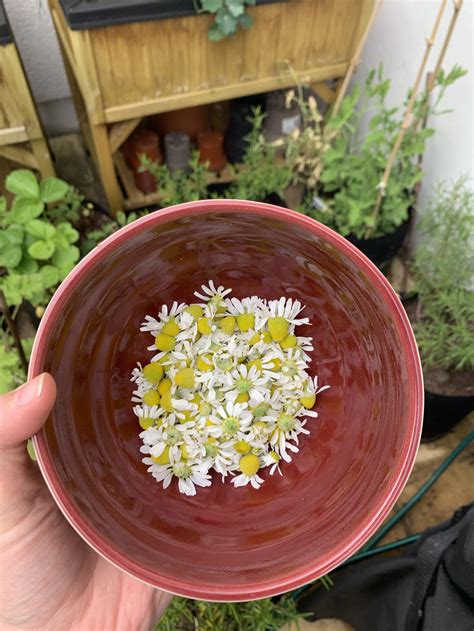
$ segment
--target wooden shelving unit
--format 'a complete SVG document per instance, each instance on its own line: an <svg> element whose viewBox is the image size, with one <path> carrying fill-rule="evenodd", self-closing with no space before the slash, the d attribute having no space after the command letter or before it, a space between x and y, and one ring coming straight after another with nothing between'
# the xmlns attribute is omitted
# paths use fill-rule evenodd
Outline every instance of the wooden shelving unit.
<svg viewBox="0 0 474 631"><path fill-rule="evenodd" d="M133 188L117 150L144 117L166 111L289 87L297 80L311 84L328 103L335 99L336 91L329 88L325 81L343 78L374 10L375 0L334 0L327 2L312 0L290 0L251 7L253 26L217 43L209 41L207 32L213 18L208 15L169 18L113 25L85 30L75 30L69 25L58 0L49 1L84 138L98 169L111 212L157 202ZM118 178L123 183L124 196Z"/></svg>
<svg viewBox="0 0 474 631"><path fill-rule="evenodd" d="M114 153L114 162L118 177L126 194L124 201L124 209L128 210L156 205L160 203L160 192L158 191L150 194L146 194L139 190L135 185L132 173L126 164L121 152L118 151ZM209 174L208 181L209 184L220 183L230 183L236 179L236 173L239 169L239 164L234 167L227 165L221 172Z"/></svg>
<svg viewBox="0 0 474 631"><path fill-rule="evenodd" d="M0 20L2 27L0 42L0 157L20 166L36 170L44 177L54 175L55 171L49 150L36 109L17 48L10 31L1 3L0 4Z"/></svg>

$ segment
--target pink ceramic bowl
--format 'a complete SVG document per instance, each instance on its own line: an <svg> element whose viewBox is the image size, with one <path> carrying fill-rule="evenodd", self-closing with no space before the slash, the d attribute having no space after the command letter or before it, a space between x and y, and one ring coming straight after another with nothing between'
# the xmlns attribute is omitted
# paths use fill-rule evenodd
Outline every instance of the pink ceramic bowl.
<svg viewBox="0 0 474 631"><path fill-rule="evenodd" d="M30 378L45 370L52 373L58 384L58 400L43 430L34 438L39 465L54 498L73 527L99 553L120 568L147 583L184 596L222 601L255 599L288 591L323 575L349 557L376 531L400 494L412 468L421 432L423 404L422 375L414 336L398 298L378 269L346 240L316 222L290 210L254 202L214 200L184 204L152 214L118 231L86 257L60 286L43 317L31 359ZM312 434L304 439L293 463L283 465L284 476L273 475L258 491L217 482L192 497L181 495L174 484L165 491L146 471L139 452L139 428L130 406L130 371L137 360L148 361L145 337L137 332L145 314L154 314L162 303L192 300L193 290L210 279L232 288L238 297L256 294L270 299L285 296L303 300L312 323L307 332L315 338L315 360L312 365L323 383L332 387L319 398L319 419L311 422Z"/></svg>

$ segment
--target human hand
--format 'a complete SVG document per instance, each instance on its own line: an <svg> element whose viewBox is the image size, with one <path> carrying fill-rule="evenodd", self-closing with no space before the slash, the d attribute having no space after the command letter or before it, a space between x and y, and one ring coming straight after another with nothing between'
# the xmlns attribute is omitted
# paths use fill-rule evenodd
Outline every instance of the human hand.
<svg viewBox="0 0 474 631"><path fill-rule="evenodd" d="M0 626L3 631L13 629L103 631L130 631L151 629L170 602L172 596L146 585L127 575L96 554L75 532L61 514L46 486L36 464L28 459L24 441L42 427L55 401L56 387L52 376L44 373L13 392L0 397Z"/></svg>

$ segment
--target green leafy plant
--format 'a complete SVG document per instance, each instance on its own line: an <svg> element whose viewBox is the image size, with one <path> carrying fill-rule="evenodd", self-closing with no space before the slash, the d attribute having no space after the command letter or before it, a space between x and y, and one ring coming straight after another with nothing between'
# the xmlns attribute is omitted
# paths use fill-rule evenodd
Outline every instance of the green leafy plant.
<svg viewBox="0 0 474 631"><path fill-rule="evenodd" d="M215 15L215 21L208 30L208 36L211 41L219 41L228 36L235 34L239 27L248 28L252 25L252 19L250 15L246 10L246 6L252 6L256 4L256 0L200 0L200 6L196 4L196 0L194 0L196 9L198 13L210 13Z"/></svg>
<svg viewBox="0 0 474 631"><path fill-rule="evenodd" d="M288 622L302 620L304 615L298 613L294 601L285 595L277 601L266 599L251 602L235 603L217 603L196 601L175 597L154 631L194 631L198 629L202 631L276 631Z"/></svg>
<svg viewBox="0 0 474 631"><path fill-rule="evenodd" d="M323 153L320 180L308 196L300 210L316 218L344 235L353 234L361 239L369 228L373 229L372 237L391 233L408 218L410 208L415 201L414 186L424 176L417 157L423 154L427 140L434 134L434 129L421 125L426 113L435 114L447 88L466 72L456 65L448 75L441 71L437 78L438 96L434 103L428 107L426 91L417 98L410 127L404 138L394 165L377 218L373 214L382 177L390 152L401 127L402 109L398 107L390 107L385 103L390 87L390 80L384 78L382 68L369 73L363 90L357 83L351 94L344 99L337 114L328 118L327 127L337 132L329 149ZM325 201L315 208L313 203L314 193L323 197ZM368 129L364 134L364 121L369 117Z"/></svg>
<svg viewBox="0 0 474 631"><path fill-rule="evenodd" d="M232 184L226 193L226 198L262 201L271 193L276 193L282 196L284 190L289 184L292 176L290 168L285 164L276 162L277 148L266 141L263 134L263 123L265 116L262 112L260 107L254 107L252 117L252 128L246 139L248 143L242 166L239 170L236 182Z"/></svg>
<svg viewBox="0 0 474 631"><path fill-rule="evenodd" d="M0 342L0 395L17 387L26 381L26 376L21 366L17 351L14 345L13 338L5 333L3 333L3 338ZM33 342L32 337L21 341L27 359L29 359L31 353Z"/></svg>
<svg viewBox="0 0 474 631"><path fill-rule="evenodd" d="M467 178L461 177L451 185L444 183L439 186L428 207L424 212L419 226L424 239L415 252L414 276L418 295L418 315L414 327L424 366L458 370L474 368L474 294L472 290L474 263L474 192L469 189Z"/></svg>
<svg viewBox="0 0 474 631"><path fill-rule="evenodd" d="M48 205L63 200L69 189L69 184L57 178L47 178L39 182L31 171L22 169L11 172L7 177L5 184L7 190L15 196L11 208L7 208L6 198L0 198L0 268L4 268L0 279L0 287L4 292L9 305L17 305L26 299L36 305L46 305L53 290L67 275L79 258L79 249L73 244L79 239L79 234L68 221L61 221L54 225L47 218L46 212Z"/></svg>
<svg viewBox="0 0 474 631"><path fill-rule="evenodd" d="M48 206L45 210L46 217L53 223L67 221L73 224L78 223L84 210L86 210L84 202L84 196L76 189L72 186L68 185L68 189L63 197L54 204Z"/></svg>
<svg viewBox="0 0 474 631"><path fill-rule="evenodd" d="M163 207L166 207L190 201L196 201L207 198L208 169L206 164L200 162L200 156L198 151L193 151L188 166L188 170L184 170L178 169L172 173L165 164L160 165L150 160L147 156L143 154L139 156L141 164L140 170L150 172L155 178L160 196L160 202Z"/></svg>

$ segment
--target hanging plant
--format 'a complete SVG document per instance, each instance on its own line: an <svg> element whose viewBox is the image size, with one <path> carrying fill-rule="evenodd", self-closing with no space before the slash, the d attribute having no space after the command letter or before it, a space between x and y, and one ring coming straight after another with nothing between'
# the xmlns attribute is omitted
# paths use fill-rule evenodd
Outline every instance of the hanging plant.
<svg viewBox="0 0 474 631"><path fill-rule="evenodd" d="M210 13L215 15L215 21L208 30L208 36L211 41L219 41L228 36L235 34L239 27L248 28L252 25L252 19L250 15L246 10L246 6L254 6L257 0L200 0L200 6L196 6L196 10L200 13Z"/></svg>

